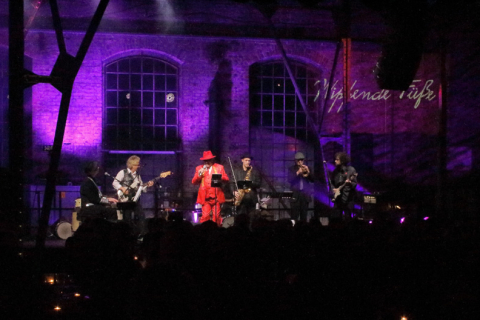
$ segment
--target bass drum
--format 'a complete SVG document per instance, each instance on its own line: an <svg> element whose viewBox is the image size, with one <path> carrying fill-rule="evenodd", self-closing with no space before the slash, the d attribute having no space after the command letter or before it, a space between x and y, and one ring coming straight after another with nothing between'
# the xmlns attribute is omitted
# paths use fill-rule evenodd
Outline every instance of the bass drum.
<svg viewBox="0 0 480 320"><path fill-rule="evenodd" d="M72 224L67 221L58 221L54 226L54 234L57 238L65 240L70 237L73 236Z"/></svg>
<svg viewBox="0 0 480 320"><path fill-rule="evenodd" d="M230 216L223 218L222 223L222 227L224 228L228 228L234 225L234 216Z"/></svg>

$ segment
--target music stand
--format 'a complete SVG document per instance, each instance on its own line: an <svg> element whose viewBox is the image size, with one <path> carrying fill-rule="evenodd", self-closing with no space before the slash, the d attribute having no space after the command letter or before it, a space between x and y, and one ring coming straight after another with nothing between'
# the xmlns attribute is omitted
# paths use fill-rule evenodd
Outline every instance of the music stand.
<svg viewBox="0 0 480 320"><path fill-rule="evenodd" d="M221 187L221 184L222 174L212 174L211 183L211 187Z"/></svg>
<svg viewBox="0 0 480 320"><path fill-rule="evenodd" d="M211 187L216 187L214 188L221 187L221 184L222 174L212 174L211 183ZM215 217L217 217L217 189L215 189Z"/></svg>
<svg viewBox="0 0 480 320"><path fill-rule="evenodd" d="M241 181L237 181L237 185L239 189L251 189L252 187L252 181L248 180L245 180Z"/></svg>

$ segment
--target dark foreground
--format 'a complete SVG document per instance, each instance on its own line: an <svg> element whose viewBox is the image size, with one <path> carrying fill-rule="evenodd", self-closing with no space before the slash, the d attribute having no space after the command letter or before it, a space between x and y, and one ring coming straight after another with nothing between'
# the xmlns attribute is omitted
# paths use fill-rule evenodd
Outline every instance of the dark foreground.
<svg viewBox="0 0 480 320"><path fill-rule="evenodd" d="M209 223L194 226L187 222L150 221L149 231L140 245L127 225L97 220L84 223L62 248L48 248L40 253L26 248L20 257L17 250L2 233L2 249L0 295L0 318L5 319L400 319L405 316L409 319L480 319L478 286L479 246L479 221L438 222L434 220L399 223L392 221L383 221L370 224L355 220L351 224L335 223L323 228L317 221L292 227L290 220L272 221L258 220L250 232L246 222L238 219L236 226L225 229Z"/></svg>

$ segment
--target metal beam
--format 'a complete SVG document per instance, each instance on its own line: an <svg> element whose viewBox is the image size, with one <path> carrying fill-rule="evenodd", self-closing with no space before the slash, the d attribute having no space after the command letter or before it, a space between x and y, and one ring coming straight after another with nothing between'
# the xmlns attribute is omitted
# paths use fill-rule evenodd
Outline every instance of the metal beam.
<svg viewBox="0 0 480 320"><path fill-rule="evenodd" d="M72 56L65 52L60 52L51 74L52 77L59 77L63 79L62 84L55 86L58 90L62 92L62 97L58 117L57 124L47 177L43 205L39 221L39 229L37 235L36 248L43 248L45 245L45 241L48 228L48 224L52 202L55 195L56 177L60 161L63 142L70 101L75 78L82 64L86 54L100 23L109 1L110 0L101 0L93 17L89 27L75 57ZM60 25L56 27L57 37L57 41L62 41L63 37L58 34L61 29ZM57 25L60 19L58 16L53 20L57 19ZM59 43L60 49L63 45Z"/></svg>
<svg viewBox="0 0 480 320"><path fill-rule="evenodd" d="M9 203L8 213L10 216L6 218L20 227L25 215L24 208L24 178L25 146L24 107L24 101L22 80L24 65L24 10L23 1L9 0L9 108L8 112L9 134L9 166L11 177L15 177L13 181L9 181L11 195Z"/></svg>

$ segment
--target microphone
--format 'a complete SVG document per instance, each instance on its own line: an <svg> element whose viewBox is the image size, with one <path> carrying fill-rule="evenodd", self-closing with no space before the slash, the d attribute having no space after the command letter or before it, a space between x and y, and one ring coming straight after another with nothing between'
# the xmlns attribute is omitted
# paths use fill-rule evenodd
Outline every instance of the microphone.
<svg viewBox="0 0 480 320"><path fill-rule="evenodd" d="M107 172L105 172L104 175L107 176L111 177L111 175Z"/></svg>
<svg viewBox="0 0 480 320"><path fill-rule="evenodd" d="M199 176L203 176L206 170L206 166L207 168L206 164L205 164L202 169L199 170Z"/></svg>

